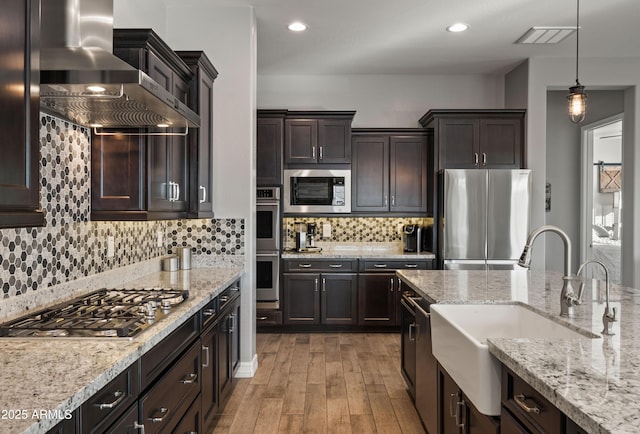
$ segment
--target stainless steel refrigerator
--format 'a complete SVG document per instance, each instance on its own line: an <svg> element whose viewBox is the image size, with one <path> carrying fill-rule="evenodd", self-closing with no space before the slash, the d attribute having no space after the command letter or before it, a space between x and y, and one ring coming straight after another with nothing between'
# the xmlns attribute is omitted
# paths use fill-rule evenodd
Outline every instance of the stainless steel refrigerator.
<svg viewBox="0 0 640 434"><path fill-rule="evenodd" d="M473 169L468 170L456 169L443 170L441 180L442 184L439 222L439 255L444 269L515 269L529 232L531 194L531 170Z"/></svg>

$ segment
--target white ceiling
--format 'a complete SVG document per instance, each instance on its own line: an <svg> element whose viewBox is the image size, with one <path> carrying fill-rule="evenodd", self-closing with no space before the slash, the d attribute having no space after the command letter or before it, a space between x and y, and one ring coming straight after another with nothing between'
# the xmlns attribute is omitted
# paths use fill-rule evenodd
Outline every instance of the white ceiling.
<svg viewBox="0 0 640 434"><path fill-rule="evenodd" d="M320 0L209 0L220 5L254 5L257 20L258 56L258 74L483 74L504 73L528 57L575 57L575 34L557 45L514 45L515 41L532 26L576 26L576 0L321 0ZM582 0L580 4L580 57L640 57L640 0ZM470 28L466 33L455 34L444 31L446 26L459 21L469 24ZM295 34L285 28L293 20L302 20L310 26L306 32Z"/></svg>

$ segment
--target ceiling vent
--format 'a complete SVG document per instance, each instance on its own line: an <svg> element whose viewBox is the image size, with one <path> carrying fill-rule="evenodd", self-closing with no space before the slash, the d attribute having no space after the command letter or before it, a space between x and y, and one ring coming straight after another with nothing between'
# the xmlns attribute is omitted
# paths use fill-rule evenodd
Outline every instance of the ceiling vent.
<svg viewBox="0 0 640 434"><path fill-rule="evenodd" d="M575 32L577 27L571 26L569 27L532 27L515 42L515 44L556 44L562 41Z"/></svg>

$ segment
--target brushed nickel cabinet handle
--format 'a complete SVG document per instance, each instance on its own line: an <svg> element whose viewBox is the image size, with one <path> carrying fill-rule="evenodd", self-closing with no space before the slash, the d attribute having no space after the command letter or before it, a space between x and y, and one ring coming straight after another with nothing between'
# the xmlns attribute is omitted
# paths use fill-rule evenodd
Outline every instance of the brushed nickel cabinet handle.
<svg viewBox="0 0 640 434"><path fill-rule="evenodd" d="M332 268L342 268L343 265L341 264L330 264L329 267Z"/></svg>
<svg viewBox="0 0 640 434"><path fill-rule="evenodd" d="M312 266L312 264L308 263L310 264L298 264L298 267L301 268L311 268Z"/></svg>
<svg viewBox="0 0 640 434"><path fill-rule="evenodd" d="M140 434L145 434L145 431L144 424L140 424L136 421L134 421L133 426L134 429L139 431Z"/></svg>
<svg viewBox="0 0 640 434"><path fill-rule="evenodd" d="M389 289L390 287L390 292L393 292L394 284L394 280L392 276L390 279L390 284Z"/></svg>
<svg viewBox="0 0 640 434"><path fill-rule="evenodd" d="M479 162L479 157L478 153L474 153L474 165L478 166Z"/></svg>
<svg viewBox="0 0 640 434"><path fill-rule="evenodd" d="M514 396L514 400L519 407L523 410L528 413L540 414L541 412L540 408L537 405L537 404L532 407L530 407L524 402L528 399L534 402L535 404L535 401L531 398L526 397L524 394L519 394Z"/></svg>
<svg viewBox="0 0 640 434"><path fill-rule="evenodd" d="M487 160L487 154L483 152L482 155L482 162L483 166L486 166Z"/></svg>
<svg viewBox="0 0 640 434"><path fill-rule="evenodd" d="M323 148L321 145L319 148L319 159L322 160L323 158Z"/></svg>
<svg viewBox="0 0 640 434"><path fill-rule="evenodd" d="M261 317L257 317L256 320L261 321L269 320L268 319L268 317L266 316L259 316Z"/></svg>
<svg viewBox="0 0 640 434"><path fill-rule="evenodd" d="M374 264L374 268L386 268L387 266L387 264Z"/></svg>
<svg viewBox="0 0 640 434"><path fill-rule="evenodd" d="M202 345L202 350L205 352L206 356L206 362L202 364L202 367L207 368L205 367L209 367L210 360L209 351L209 347Z"/></svg>
<svg viewBox="0 0 640 434"><path fill-rule="evenodd" d="M325 292L326 292L326 279L324 278L322 278L322 291Z"/></svg>
<svg viewBox="0 0 640 434"><path fill-rule="evenodd" d="M418 264L405 264L405 267L408 268L417 268L418 266Z"/></svg>
<svg viewBox="0 0 640 434"><path fill-rule="evenodd" d="M98 407L99 410L108 409L112 409L118 405L125 397L124 393L120 391L116 391L112 394L116 399L113 401L109 403L97 403L93 405L97 407Z"/></svg>
<svg viewBox="0 0 640 434"><path fill-rule="evenodd" d="M184 377L179 381L183 384L192 384L196 382L198 375L194 373L190 373Z"/></svg>
<svg viewBox="0 0 640 434"><path fill-rule="evenodd" d="M316 157L316 147L314 147L316 146L312 147L312 158L315 159Z"/></svg>
<svg viewBox="0 0 640 434"><path fill-rule="evenodd" d="M318 278L315 278L314 283L314 291L317 292L318 292L319 280Z"/></svg>
<svg viewBox="0 0 640 434"><path fill-rule="evenodd" d="M161 408L157 410L155 414L159 413L163 415L160 417L153 417L147 419L154 423L159 423L163 421L165 417L169 414L169 409L164 407L161 407Z"/></svg>

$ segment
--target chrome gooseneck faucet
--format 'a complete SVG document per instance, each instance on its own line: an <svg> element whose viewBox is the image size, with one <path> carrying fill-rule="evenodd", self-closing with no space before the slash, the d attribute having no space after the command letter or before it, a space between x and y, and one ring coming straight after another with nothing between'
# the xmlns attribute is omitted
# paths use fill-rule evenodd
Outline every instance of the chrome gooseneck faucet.
<svg viewBox="0 0 640 434"><path fill-rule="evenodd" d="M573 314L573 307L582 303L582 286L580 292L576 295L573 289L572 280L576 277L571 274L571 242L568 236L564 231L557 227L552 225L545 225L533 230L528 236L523 252L518 263L521 267L529 268L531 260L531 252L532 244L539 235L545 232L552 232L557 234L563 240L564 246L564 269L563 284L560 299L561 316L569 316Z"/></svg>
<svg viewBox="0 0 640 434"><path fill-rule="evenodd" d="M602 318L603 322L603 330L601 333L604 335L614 335L612 330L613 322L617 322L616 315L616 308L610 308L609 298L610 292L610 282L609 277L608 270L604 263L596 260L590 260L581 264L577 272L578 276L585 266L592 263L594 264L598 264L604 269L605 277L606 303L605 310ZM582 290L584 283L580 283L580 293Z"/></svg>

